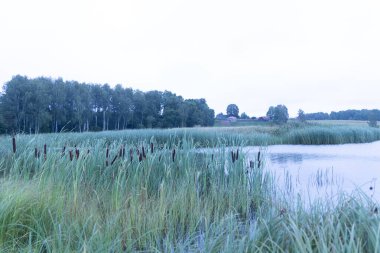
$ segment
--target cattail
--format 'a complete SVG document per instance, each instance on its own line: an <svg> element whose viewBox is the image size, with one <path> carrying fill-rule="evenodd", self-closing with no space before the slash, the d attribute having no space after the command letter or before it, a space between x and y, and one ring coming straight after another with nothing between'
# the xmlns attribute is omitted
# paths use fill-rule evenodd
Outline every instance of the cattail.
<svg viewBox="0 0 380 253"><path fill-rule="evenodd" d="M163 155L159 155L159 159L158 159L160 163L162 156Z"/></svg>
<svg viewBox="0 0 380 253"><path fill-rule="evenodd" d="M108 166L109 162L108 160L109 156L109 148L107 144L106 153L106 166Z"/></svg>
<svg viewBox="0 0 380 253"><path fill-rule="evenodd" d="M88 149L87 152L88 155L90 153L90 149Z"/></svg>
<svg viewBox="0 0 380 253"><path fill-rule="evenodd" d="M133 160L133 151L134 150L130 149L130 160L131 164Z"/></svg>
<svg viewBox="0 0 380 253"><path fill-rule="evenodd" d="M38 158L38 150L39 149L35 148L34 153L35 158Z"/></svg>
<svg viewBox="0 0 380 253"><path fill-rule="evenodd" d="M255 162L251 161L250 161L249 165L250 163L250 168L254 168L254 163Z"/></svg>
<svg viewBox="0 0 380 253"><path fill-rule="evenodd" d="M79 149L76 148L75 152L76 154L76 159L79 159L80 152Z"/></svg>
<svg viewBox="0 0 380 253"><path fill-rule="evenodd" d="M150 149L152 155L154 151L154 144L152 143L150 143Z"/></svg>
<svg viewBox="0 0 380 253"><path fill-rule="evenodd" d="M122 158L124 158L125 154L125 145L123 145L122 148Z"/></svg>
<svg viewBox="0 0 380 253"><path fill-rule="evenodd" d="M287 209L283 208L280 210L280 215L282 216L286 214L287 213Z"/></svg>
<svg viewBox="0 0 380 253"><path fill-rule="evenodd" d="M232 150L231 152L231 156L233 164L235 161L235 154Z"/></svg>
<svg viewBox="0 0 380 253"><path fill-rule="evenodd" d="M48 145L44 144L44 158L46 161L47 151L47 146Z"/></svg>
<svg viewBox="0 0 380 253"><path fill-rule="evenodd" d="M119 157L122 157L123 155L123 146L122 146L119 151Z"/></svg>
<svg viewBox="0 0 380 253"><path fill-rule="evenodd" d="M141 153L139 155L139 161L140 163L143 159L143 157Z"/></svg>
<svg viewBox="0 0 380 253"><path fill-rule="evenodd" d="M261 159L260 161L261 157L261 153L259 150L258 154L258 158L257 156L258 162L258 168L262 167L261 166Z"/></svg>
<svg viewBox="0 0 380 253"><path fill-rule="evenodd" d="M16 141L15 136L12 136L12 141L13 153L16 153Z"/></svg>
<svg viewBox="0 0 380 253"><path fill-rule="evenodd" d="M236 155L236 160L238 160L239 156L239 150L237 148Z"/></svg>
<svg viewBox="0 0 380 253"><path fill-rule="evenodd" d="M214 154L212 154L212 158L211 156L212 161L214 161Z"/></svg>
<svg viewBox="0 0 380 253"><path fill-rule="evenodd" d="M125 252L127 249L127 245L124 239L123 239L121 243L121 247L123 252Z"/></svg>
<svg viewBox="0 0 380 253"><path fill-rule="evenodd" d="M112 166L118 157L118 154L117 156L116 154L111 163Z"/></svg>
<svg viewBox="0 0 380 253"><path fill-rule="evenodd" d="M71 149L69 152L70 161L73 161L73 152Z"/></svg>
<svg viewBox="0 0 380 253"><path fill-rule="evenodd" d="M62 157L65 155L66 145L65 145L62 150Z"/></svg>
<svg viewBox="0 0 380 253"><path fill-rule="evenodd" d="M175 162L176 152L175 148L174 150L173 148L172 155L172 161Z"/></svg>
<svg viewBox="0 0 380 253"><path fill-rule="evenodd" d="M142 155L144 159L146 159L146 155L144 146L142 146Z"/></svg>

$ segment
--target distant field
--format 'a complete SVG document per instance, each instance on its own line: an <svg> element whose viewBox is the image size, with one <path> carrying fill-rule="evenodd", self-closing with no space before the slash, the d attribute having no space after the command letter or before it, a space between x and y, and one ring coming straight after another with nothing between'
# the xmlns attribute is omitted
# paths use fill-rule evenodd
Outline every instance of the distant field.
<svg viewBox="0 0 380 253"><path fill-rule="evenodd" d="M273 123L260 121L252 120L251 121L247 120L241 121L239 120L235 122L230 122L222 120L217 120L216 119L214 127L228 127L249 126L264 126L273 125L271 124ZM368 126L368 122L366 121L350 120L309 120L308 123L314 123L324 125L338 125L357 126ZM296 122L298 121L294 119L290 119L289 122Z"/></svg>
<svg viewBox="0 0 380 253"><path fill-rule="evenodd" d="M349 120L314 120L310 121L307 121L311 123L315 123L327 125L342 125L359 126L368 126L368 122L367 121Z"/></svg>
<svg viewBox="0 0 380 253"><path fill-rule="evenodd" d="M231 122L223 120L215 120L215 122L214 126L217 127L229 127L246 126L262 126L268 125L271 123L261 121L251 120L247 120L241 121L239 120L235 122Z"/></svg>

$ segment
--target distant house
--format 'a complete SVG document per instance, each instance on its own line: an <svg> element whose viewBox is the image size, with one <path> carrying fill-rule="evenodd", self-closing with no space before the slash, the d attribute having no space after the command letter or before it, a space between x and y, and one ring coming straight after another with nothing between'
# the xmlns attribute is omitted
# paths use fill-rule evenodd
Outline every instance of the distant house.
<svg viewBox="0 0 380 253"><path fill-rule="evenodd" d="M264 122L270 121L270 118L266 116L262 116L264 117L260 117L256 120Z"/></svg>
<svg viewBox="0 0 380 253"><path fill-rule="evenodd" d="M237 118L233 116L231 116L226 119L230 122L237 122Z"/></svg>
<svg viewBox="0 0 380 253"><path fill-rule="evenodd" d="M219 120L226 120L227 118L227 116L222 114L221 112L220 114L216 115L216 119Z"/></svg>

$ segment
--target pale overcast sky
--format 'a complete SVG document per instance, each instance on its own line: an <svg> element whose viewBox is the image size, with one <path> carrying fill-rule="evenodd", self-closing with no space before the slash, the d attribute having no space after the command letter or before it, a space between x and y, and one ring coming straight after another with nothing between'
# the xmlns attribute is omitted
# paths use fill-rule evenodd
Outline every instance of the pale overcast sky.
<svg viewBox="0 0 380 253"><path fill-rule="evenodd" d="M307 112L339 110L343 109L380 108L380 1L356 0L297 0L229 0L103 0L0 0L0 83L4 84L17 74L26 75L30 77L45 76L91 83L108 83L112 86L118 83L140 90L170 90L186 98L205 98L216 113L223 112L228 104L236 103L241 111L256 116L265 114L269 105L286 104L293 117L300 107Z"/></svg>

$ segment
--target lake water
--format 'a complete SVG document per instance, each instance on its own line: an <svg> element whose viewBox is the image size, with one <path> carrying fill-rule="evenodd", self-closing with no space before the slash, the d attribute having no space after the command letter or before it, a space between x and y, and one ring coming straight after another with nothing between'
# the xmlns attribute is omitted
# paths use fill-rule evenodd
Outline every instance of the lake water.
<svg viewBox="0 0 380 253"><path fill-rule="evenodd" d="M316 146L310 145L280 145L270 146L264 149L265 159L265 169L274 173L283 189L296 194L300 194L305 199L312 200L319 197L323 198L327 197L331 199L338 196L337 192L344 191L349 194L358 189L365 193L376 201L380 201L380 141L371 143L363 144L327 145ZM244 149L250 157L254 157L260 149L257 147L248 147Z"/></svg>

